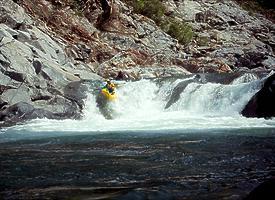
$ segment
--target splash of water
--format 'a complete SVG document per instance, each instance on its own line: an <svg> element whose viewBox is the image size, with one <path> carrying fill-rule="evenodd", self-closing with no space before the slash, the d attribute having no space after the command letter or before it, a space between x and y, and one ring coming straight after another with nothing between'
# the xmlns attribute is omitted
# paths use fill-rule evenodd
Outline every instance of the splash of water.
<svg viewBox="0 0 275 200"><path fill-rule="evenodd" d="M174 89L178 84L187 79L178 79L174 81L168 81L160 85L156 81L144 80L133 82L128 82L117 89L118 100L111 105L115 113L113 120L107 120L102 115L96 105L96 96L92 94L88 94L84 115L82 120L62 120L62 121L43 119L34 120L24 125L13 127L12 129L20 130L41 131L84 132L88 132L92 133L97 132L120 131L155 130L177 130L186 131L204 129L226 129L254 127L275 127L275 120L255 119L250 119L242 117L239 113L248 101L259 89L260 82L252 77L248 83L247 78L243 77L235 81L229 85L225 85L213 83L202 84L197 82L189 83L180 95L179 100L174 103L169 109L165 109L165 106Z"/></svg>

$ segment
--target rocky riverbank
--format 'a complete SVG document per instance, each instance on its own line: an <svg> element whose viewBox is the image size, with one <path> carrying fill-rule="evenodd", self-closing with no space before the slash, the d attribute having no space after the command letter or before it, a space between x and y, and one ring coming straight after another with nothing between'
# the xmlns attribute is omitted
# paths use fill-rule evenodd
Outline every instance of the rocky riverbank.
<svg viewBox="0 0 275 200"><path fill-rule="evenodd" d="M46 117L56 119L81 117L86 90L85 82L100 80L109 77L115 78L121 70L124 79L136 80L142 78L170 77L176 75L185 75L193 73L223 73L242 72L257 73L268 72L275 69L275 58L274 54L275 40L275 24L260 15L249 13L233 1L217 1L213 0L195 1L162 1L165 7L164 16L183 21L192 27L193 37L187 44L182 44L176 39L167 34L156 22L149 18L134 12L128 1L114 0L110 14L106 19L103 1L92 0L88 1L52 0L13 0L0 1L0 95L0 121L9 125L29 119Z"/></svg>

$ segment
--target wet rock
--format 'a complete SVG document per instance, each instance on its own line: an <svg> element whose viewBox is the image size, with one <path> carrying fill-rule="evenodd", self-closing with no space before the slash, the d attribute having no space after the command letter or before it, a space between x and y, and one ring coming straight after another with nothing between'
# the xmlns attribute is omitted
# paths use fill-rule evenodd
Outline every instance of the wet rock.
<svg viewBox="0 0 275 200"><path fill-rule="evenodd" d="M86 85L79 81L75 82L72 82L66 85L66 87L64 89L64 96L68 99L72 100L72 101L76 102L81 109L84 107L84 101L83 101L87 96L86 92L87 92L88 89Z"/></svg>
<svg viewBox="0 0 275 200"><path fill-rule="evenodd" d="M173 90L166 105L165 104L165 109L168 109L169 107L180 99L180 95L188 85L189 84L193 82L195 82L199 80L200 76L199 75L197 76L193 79L187 80L185 80L179 83Z"/></svg>
<svg viewBox="0 0 275 200"><path fill-rule="evenodd" d="M19 102L8 107L1 111L0 112L0 121L3 121L5 126L6 125L11 126L25 121L28 120L40 118L57 119L74 118L78 118L81 116L80 115L77 111L77 106L72 103L68 106L65 103L62 108L62 111L54 109L52 111L46 110L48 108L45 106L42 108L36 108L32 105L28 103L24 102ZM50 103L54 104L54 101ZM61 107L60 103L58 107ZM52 107L54 107L53 104Z"/></svg>
<svg viewBox="0 0 275 200"><path fill-rule="evenodd" d="M250 192L248 196L243 199L246 200L256 200L260 199L267 200L273 200L275 197L275 189L274 191L275 185L275 179L270 179L272 180L268 180L260 184L260 185Z"/></svg>
<svg viewBox="0 0 275 200"><path fill-rule="evenodd" d="M128 80L129 77L126 72L121 71L120 70L115 78L115 80Z"/></svg>
<svg viewBox="0 0 275 200"><path fill-rule="evenodd" d="M241 112L242 115L246 117L271 118L270 117L275 117L275 109L274 105L275 97L275 74L272 75L266 79L261 90L254 95L247 104Z"/></svg>
<svg viewBox="0 0 275 200"><path fill-rule="evenodd" d="M35 108L31 105L27 103L23 102L19 102L19 103L13 105L7 108L3 111L0 114L0 120L3 121L12 120L14 121L16 117L17 119L24 116L25 115L31 113L34 109Z"/></svg>
<svg viewBox="0 0 275 200"><path fill-rule="evenodd" d="M31 119L47 117L48 118L56 118L53 113L50 112L42 109L35 109L32 105L25 102L19 102L7 108L0 112L0 121L5 121L5 123L13 124L27 120Z"/></svg>

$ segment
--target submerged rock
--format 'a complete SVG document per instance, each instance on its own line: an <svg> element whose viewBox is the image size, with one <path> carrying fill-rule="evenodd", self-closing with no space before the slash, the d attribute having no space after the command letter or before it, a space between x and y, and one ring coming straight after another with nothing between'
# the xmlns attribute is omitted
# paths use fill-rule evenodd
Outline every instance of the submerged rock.
<svg viewBox="0 0 275 200"><path fill-rule="evenodd" d="M188 85L189 84L193 82L198 81L199 75L197 78L185 80L179 83L173 90L165 107L165 109L167 109L176 102L180 99L180 95Z"/></svg>
<svg viewBox="0 0 275 200"><path fill-rule="evenodd" d="M246 117L271 118L270 117L275 117L275 109L274 105L275 99L275 74L273 74L265 80L265 82L261 90L254 95L247 104L241 112L242 115Z"/></svg>

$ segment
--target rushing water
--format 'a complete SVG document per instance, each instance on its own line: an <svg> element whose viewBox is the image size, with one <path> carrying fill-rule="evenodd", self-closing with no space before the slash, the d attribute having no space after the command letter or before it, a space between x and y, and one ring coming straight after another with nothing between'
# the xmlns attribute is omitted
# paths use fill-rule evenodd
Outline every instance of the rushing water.
<svg viewBox="0 0 275 200"><path fill-rule="evenodd" d="M247 74L226 85L217 83L188 82L183 91L177 94L179 98L168 107L167 103L180 83L194 79L194 77L164 81L143 80L135 82L122 83L117 90L118 100L110 104L113 120L108 120L102 115L96 103L96 96L92 91L88 96L82 120L64 120L60 121L44 119L33 120L28 123L1 130L0 135L1 149L1 165L6 167L1 175L0 187L2 191L3 198L10 199L33 197L37 196L37 199L50 197L55 198L68 199L68 194L81 194L79 199L91 198L103 198L104 194L108 193L107 197L127 199L179 199L196 199L197 194L202 199L207 199L208 195L216 199L229 198L235 195L235 199L239 199L245 195L259 183L273 176L275 167L274 163L275 119L243 118L239 113L249 100L260 89L261 81L254 76ZM52 188L57 185L61 188ZM41 191L45 187L49 189ZM28 189L19 190L23 187Z"/></svg>
<svg viewBox="0 0 275 200"><path fill-rule="evenodd" d="M100 112L96 104L96 96L90 93L86 101L86 106L83 119L79 121L77 120L63 120L63 121L43 119L33 120L26 124L13 127L7 130L5 136L10 137L8 133L24 131L36 132L37 135L40 132L81 132L90 132L90 134L101 132L118 131L144 131L175 130L181 130L181 132L188 132L198 130L203 130L207 132L216 129L268 128L275 127L275 120L271 120L242 117L239 113L248 101L259 89L260 81L248 75L244 75L228 85L224 85L216 83L209 83L203 84L194 82L187 85L185 89L180 95L180 99L173 104L167 109L164 108L174 87L185 79L178 79L174 81L160 84L156 82L148 80L143 80L136 82L130 82L123 85L117 90L118 100L111 105L114 118L111 120L106 119ZM26 137L26 132L23 136Z"/></svg>

